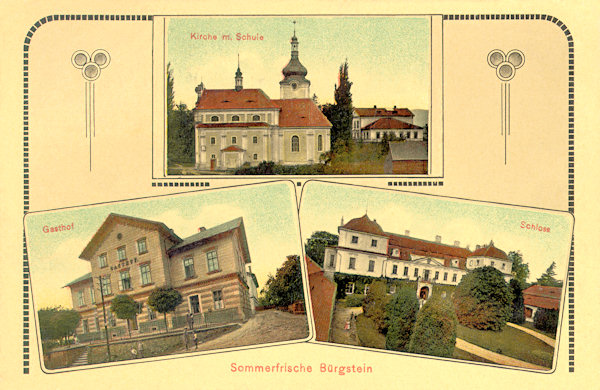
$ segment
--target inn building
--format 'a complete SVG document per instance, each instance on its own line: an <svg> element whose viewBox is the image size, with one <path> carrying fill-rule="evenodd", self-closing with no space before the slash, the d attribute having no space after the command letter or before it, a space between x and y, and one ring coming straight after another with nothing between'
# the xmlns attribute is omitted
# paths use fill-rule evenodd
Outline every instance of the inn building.
<svg viewBox="0 0 600 390"><path fill-rule="evenodd" d="M396 105L390 110L375 106L372 108L354 108L353 112L352 127L352 136L354 140L361 140L364 142L380 142L385 134L389 136L393 134L398 138L402 137L408 141L423 141L425 129L414 124L414 113L407 108L396 108Z"/></svg>
<svg viewBox="0 0 600 390"><path fill-rule="evenodd" d="M338 245L326 247L324 258L324 272L327 277L333 280L335 274L341 274L398 280L417 281L417 295L426 299L431 295L433 284L450 285L457 285L466 273L478 267L491 266L502 272L507 283L512 277L512 262L505 252L495 247L492 241L488 245L478 246L474 251L461 247L459 242L449 245L441 243L441 236L437 236L435 242L411 237L408 230L404 235L385 232L376 221L371 219L365 214L346 223L342 221L338 229L339 238ZM354 283L350 282L345 289L346 293L354 293Z"/></svg>
<svg viewBox="0 0 600 390"><path fill-rule="evenodd" d="M272 99L260 89L248 89L243 87L243 75L238 62L233 89L206 89L203 82L194 89L198 96L194 111L195 133L195 168L202 170L223 170L239 168L243 165L255 166L264 161L273 161L280 164L289 165L311 164L319 161L320 155L330 150L330 134L331 124L310 97L310 82L306 77L308 72L299 59L299 43L295 31L291 41L291 56L289 62L282 70L283 78L280 82L280 99Z"/></svg>
<svg viewBox="0 0 600 390"><path fill-rule="evenodd" d="M186 238L181 238L171 229L163 223L130 216L110 213L81 253L80 258L89 262L90 272L67 284L71 292L73 308L80 313L82 319L76 331L81 341L104 338L104 326L102 300L103 294L110 337L121 337L130 329L133 335L164 330L163 314L154 312L147 304L148 295L157 287L172 287L181 293L183 301L174 312L167 314L170 329L187 326L187 314L192 313L195 326L205 326L222 323L242 322L253 316L256 303L257 280L250 267L251 261L242 217L208 229L200 227L198 233ZM131 320L118 319L110 311L111 299L120 294L130 295L140 306L140 312Z"/></svg>

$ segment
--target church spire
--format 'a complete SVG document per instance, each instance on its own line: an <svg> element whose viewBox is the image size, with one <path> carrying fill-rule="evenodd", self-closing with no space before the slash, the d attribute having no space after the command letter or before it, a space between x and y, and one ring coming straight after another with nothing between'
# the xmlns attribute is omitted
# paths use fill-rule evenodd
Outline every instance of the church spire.
<svg viewBox="0 0 600 390"><path fill-rule="evenodd" d="M239 91L243 89L243 85L242 83L243 79L241 69L240 71L239 52L238 54L238 65L237 70L235 74L235 90L238 91Z"/></svg>

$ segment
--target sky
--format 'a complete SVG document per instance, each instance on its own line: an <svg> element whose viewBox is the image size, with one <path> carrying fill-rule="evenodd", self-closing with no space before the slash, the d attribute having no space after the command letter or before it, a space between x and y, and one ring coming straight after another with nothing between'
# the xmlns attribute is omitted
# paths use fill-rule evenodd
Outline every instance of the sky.
<svg viewBox="0 0 600 390"><path fill-rule="evenodd" d="M239 53L244 88L260 88L272 99L280 98L279 83L283 78L281 71L290 59L290 41L296 20L296 35L299 41L299 60L308 70L307 78L311 83L310 94L316 93L320 103L334 103L334 90L340 65L347 59L349 66L349 80L354 83L351 88L354 107L406 107L412 109L430 109L430 17L312 17L273 17L179 17L168 18L167 39L167 59L174 72L175 103L183 102L190 107L195 104L197 96L193 89L202 81L207 89L229 89L234 87L234 77ZM262 37L262 40L236 40L237 34ZM217 36L217 40L191 39L193 34ZM222 35L229 35L233 40L223 40Z"/></svg>
<svg viewBox="0 0 600 390"><path fill-rule="evenodd" d="M27 241L31 272L33 297L36 308L56 306L71 307L72 303L69 289L62 286L91 271L90 263L78 257L97 230L111 212L162 222L172 229L179 237L184 238L196 233L201 226L209 228L239 217L243 218L252 263L251 267L259 282L259 291L263 288L269 273L274 274L286 259L287 255L301 254L301 247L293 186L288 182L247 186L231 189L205 191L79 208L28 214L25 220ZM74 230L54 233L43 233L43 227L74 223Z"/></svg>
<svg viewBox="0 0 600 390"><path fill-rule="evenodd" d="M565 280L569 255L572 231L573 217L565 212L554 212L477 202L467 201L395 191L371 189L362 187L315 182L308 182L303 191L300 210L301 231L305 241L313 232L323 230L337 235L342 216L345 223L354 218L362 217L366 212L370 219L375 219L385 232L403 234L409 229L411 237L434 241L439 234L444 244L453 245L455 241L459 241L462 248L468 246L474 251L477 245L489 244L493 240L495 246L508 254L511 251L521 251L524 262L529 264L530 274L528 281L533 282L555 261L556 267L556 279ZM550 227L550 234L521 228L521 221Z"/></svg>

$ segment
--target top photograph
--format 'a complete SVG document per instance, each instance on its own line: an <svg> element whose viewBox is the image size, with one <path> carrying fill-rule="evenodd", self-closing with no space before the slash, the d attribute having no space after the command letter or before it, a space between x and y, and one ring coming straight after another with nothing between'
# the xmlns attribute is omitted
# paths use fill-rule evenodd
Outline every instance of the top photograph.
<svg viewBox="0 0 600 390"><path fill-rule="evenodd" d="M441 136L441 128L432 128L432 16L405 17L169 17L163 19L164 57L162 68L164 87L164 156L167 176L200 175L431 175L431 140Z"/></svg>

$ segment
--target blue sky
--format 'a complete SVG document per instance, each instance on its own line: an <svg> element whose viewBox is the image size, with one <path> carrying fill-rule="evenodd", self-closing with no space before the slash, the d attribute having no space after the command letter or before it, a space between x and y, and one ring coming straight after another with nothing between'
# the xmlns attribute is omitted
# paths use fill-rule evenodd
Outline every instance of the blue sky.
<svg viewBox="0 0 600 390"><path fill-rule="evenodd" d="M263 287L269 273L273 273L285 260L287 255L301 254L301 249L293 186L288 182L247 186L223 190L202 191L198 192L63 210L28 214L25 221L34 297L37 308L56 305L71 306L69 289L61 287L91 270L89 262L77 258L108 215L112 212L162 222L172 229L179 237L184 238L196 233L201 226L209 228L239 217L243 217L252 262L251 266L259 281L259 290ZM43 233L43 227L74 223L74 230L54 233Z"/></svg>
<svg viewBox="0 0 600 390"><path fill-rule="evenodd" d="M167 59L174 71L175 87L175 101L192 106L196 100L194 89L202 80L208 89L233 88L238 54L246 88L261 88L272 99L279 99L279 81L283 78L281 71L290 59L290 40L293 33L293 21L297 21L296 32L299 42L299 59L308 71L307 79L311 80L311 94L316 93L321 103L334 102L333 93L340 64L347 59L349 64L349 77L353 83L352 90L354 107L389 107L395 106L416 109L429 109L430 93L430 17L366 17L362 16L346 17L279 17L174 17L168 19L167 38ZM216 35L218 40L201 40L191 39L191 33ZM236 33L262 36L263 40L236 40ZM232 41L223 40L222 35L231 35Z"/></svg>

